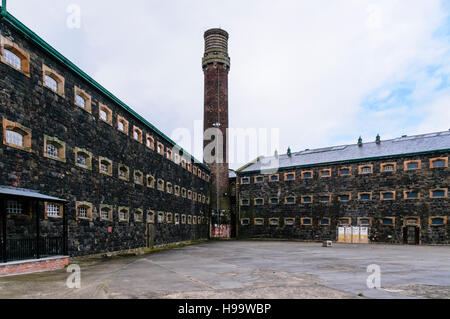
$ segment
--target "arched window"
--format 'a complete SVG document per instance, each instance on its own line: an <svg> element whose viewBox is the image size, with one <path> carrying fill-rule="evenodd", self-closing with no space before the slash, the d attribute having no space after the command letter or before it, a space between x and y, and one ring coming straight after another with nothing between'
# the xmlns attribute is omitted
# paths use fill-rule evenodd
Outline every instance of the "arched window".
<svg viewBox="0 0 450 319"><path fill-rule="evenodd" d="M3 51L3 53L4 61L8 64L19 70L22 70L22 59L17 54L13 52L13 49L6 49L6 47Z"/></svg>
<svg viewBox="0 0 450 319"><path fill-rule="evenodd" d="M6 141L9 145L10 144L17 146L22 147L24 146L24 133L17 129L7 129L6 132Z"/></svg>
<svg viewBox="0 0 450 319"><path fill-rule="evenodd" d="M0 57L1 61L2 62L23 73L29 77L30 75L30 58L29 54L15 43L11 41L7 38L0 35L1 40L0 42L1 44L0 53L2 53Z"/></svg>
<svg viewBox="0 0 450 319"><path fill-rule="evenodd" d="M122 164L119 164L118 173L118 175L119 179L127 181L129 180L129 168L126 166Z"/></svg>
<svg viewBox="0 0 450 319"><path fill-rule="evenodd" d="M154 223L155 213L154 211L150 210L147 213L147 223L153 224Z"/></svg>
<svg viewBox="0 0 450 319"><path fill-rule="evenodd" d="M3 117L3 143L11 147L23 150L29 151L31 148L31 130L17 123L8 120Z"/></svg>
<svg viewBox="0 0 450 319"><path fill-rule="evenodd" d="M103 220L112 220L112 206L106 205L102 205L100 208L100 219Z"/></svg>

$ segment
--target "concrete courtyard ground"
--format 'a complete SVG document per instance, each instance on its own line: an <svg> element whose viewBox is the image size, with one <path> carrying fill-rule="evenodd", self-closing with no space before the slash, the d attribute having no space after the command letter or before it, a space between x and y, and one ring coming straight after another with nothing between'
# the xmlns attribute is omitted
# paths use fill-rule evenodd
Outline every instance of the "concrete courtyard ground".
<svg viewBox="0 0 450 319"><path fill-rule="evenodd" d="M65 269L51 272L0 278L0 298L196 298L368 298L450 298L450 247L442 246L349 245L337 244L330 248L323 248L321 244L277 241L222 241L202 243L140 256L89 259L77 261L81 269L81 289L70 289L66 287L66 280L69 275ZM381 267L381 289L368 289L366 283L368 275L367 266L375 263Z"/></svg>

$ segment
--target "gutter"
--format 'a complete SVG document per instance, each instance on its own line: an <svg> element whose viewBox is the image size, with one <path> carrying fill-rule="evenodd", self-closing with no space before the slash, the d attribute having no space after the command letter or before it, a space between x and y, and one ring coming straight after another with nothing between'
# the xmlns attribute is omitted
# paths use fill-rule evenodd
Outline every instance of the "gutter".
<svg viewBox="0 0 450 319"><path fill-rule="evenodd" d="M132 109L126 104L106 89L74 64L41 38L35 33L12 15L6 10L6 0L2 0L2 5L0 13L2 20L8 23L18 31L26 38L31 40L35 44L49 54L54 58L90 84L104 95L120 106L126 111L149 128L154 131L168 143L173 146L177 146L183 153L189 157L196 163L209 172L212 170L202 162L198 161L195 157L190 154L178 145L166 135Z"/></svg>

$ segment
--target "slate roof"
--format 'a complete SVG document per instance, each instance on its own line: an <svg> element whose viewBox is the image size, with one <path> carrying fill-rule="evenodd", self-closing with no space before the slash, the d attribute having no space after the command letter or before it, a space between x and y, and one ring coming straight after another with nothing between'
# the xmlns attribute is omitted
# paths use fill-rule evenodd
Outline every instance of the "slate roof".
<svg viewBox="0 0 450 319"><path fill-rule="evenodd" d="M375 142L365 143L361 146L357 144L345 145L315 149L292 153L292 156L284 155L279 155L279 168L285 168L299 166L311 166L320 164L362 160L405 155L437 151L450 150L450 131L439 132L412 136L406 136L389 140L382 140L380 144L376 144ZM238 173L257 171L269 168L268 164L263 164L275 158L273 157L261 157L260 160L243 168Z"/></svg>
<svg viewBox="0 0 450 319"><path fill-rule="evenodd" d="M229 170L229 178L236 178L237 176L235 171L230 169Z"/></svg>
<svg viewBox="0 0 450 319"><path fill-rule="evenodd" d="M67 202L66 200L44 195L36 191L27 189L11 187L12 186L0 186L0 195L13 196L23 197L32 199L36 199L55 202Z"/></svg>

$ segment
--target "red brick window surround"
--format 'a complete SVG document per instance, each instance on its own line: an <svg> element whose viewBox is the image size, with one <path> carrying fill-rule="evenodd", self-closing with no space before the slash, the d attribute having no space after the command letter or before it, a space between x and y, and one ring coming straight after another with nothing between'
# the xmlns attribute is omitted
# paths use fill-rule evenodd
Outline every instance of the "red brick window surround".
<svg viewBox="0 0 450 319"><path fill-rule="evenodd" d="M104 157L99 157L99 172L106 175L111 176L113 175L113 162L110 160Z"/></svg>
<svg viewBox="0 0 450 319"><path fill-rule="evenodd" d="M254 201L254 205L256 206L260 206L264 205L264 199L262 198L255 198Z"/></svg>
<svg viewBox="0 0 450 319"><path fill-rule="evenodd" d="M246 199L241 199L241 201L240 205L243 206L250 206L250 199L244 198Z"/></svg>
<svg viewBox="0 0 450 319"><path fill-rule="evenodd" d="M448 189L446 188L438 188L430 190L430 198L434 198L436 199L443 198L447 198L448 194Z"/></svg>
<svg viewBox="0 0 450 319"><path fill-rule="evenodd" d="M381 163L380 166L380 172L385 173L397 172L396 171L397 167L397 163L395 162L390 162L386 163Z"/></svg>
<svg viewBox="0 0 450 319"><path fill-rule="evenodd" d="M42 82L44 86L45 87L49 89L53 92L63 97L65 96L65 81L64 77L60 75L54 70L50 68L45 65L42 65L43 72L42 77L43 75Z"/></svg>
<svg viewBox="0 0 450 319"><path fill-rule="evenodd" d="M294 181L295 179L295 172L287 172L289 173L284 173L284 181Z"/></svg>
<svg viewBox="0 0 450 319"><path fill-rule="evenodd" d="M118 167L118 177L120 180L129 181L130 174L130 170L129 170L128 166L121 164L119 164Z"/></svg>
<svg viewBox="0 0 450 319"><path fill-rule="evenodd" d="M129 215L130 209L127 207L119 207L118 212L118 216L119 222L125 223L123 222L129 222Z"/></svg>
<svg viewBox="0 0 450 319"><path fill-rule="evenodd" d="M358 174L361 175L372 174L373 172L373 165L371 164L367 164L365 165L360 165L358 168Z"/></svg>
<svg viewBox="0 0 450 319"><path fill-rule="evenodd" d="M372 199L372 192L359 192L358 195L358 200L363 201L373 200Z"/></svg>
<svg viewBox="0 0 450 319"><path fill-rule="evenodd" d="M385 201L391 200L391 201L396 199L396 192L394 191L383 191L381 192L380 193L380 200Z"/></svg>
<svg viewBox="0 0 450 319"><path fill-rule="evenodd" d="M26 151L31 151L31 129L25 127L17 123L10 121L5 118L4 117L2 122L3 130L3 144L14 148Z"/></svg>
<svg viewBox="0 0 450 319"><path fill-rule="evenodd" d="M102 204L99 208L99 216L101 221L112 221L113 219L113 207L112 205L108 205Z"/></svg>
<svg viewBox="0 0 450 319"><path fill-rule="evenodd" d="M269 225L272 226L279 226L279 218L269 218Z"/></svg>
<svg viewBox="0 0 450 319"><path fill-rule="evenodd" d="M165 188L165 183L163 179L158 179L157 184L157 190L164 192Z"/></svg>
<svg viewBox="0 0 450 319"><path fill-rule="evenodd" d="M331 168L327 169L321 169L319 172L319 178L329 178L333 175L332 174Z"/></svg>
<svg viewBox="0 0 450 319"><path fill-rule="evenodd" d="M319 195L319 202L322 203L331 203L331 198L332 198L331 194L321 194L323 195Z"/></svg>
<svg viewBox="0 0 450 319"><path fill-rule="evenodd" d="M17 44L3 36L0 36L1 44L0 51L1 49L0 62L4 63L28 77L30 77L30 55L24 50L17 45Z"/></svg>
<svg viewBox="0 0 450 319"><path fill-rule="evenodd" d="M157 142L157 153L160 155L164 156L165 152L165 148L163 144L161 142Z"/></svg>
<svg viewBox="0 0 450 319"><path fill-rule="evenodd" d="M45 219L54 218L62 218L63 216L63 204L51 202L45 202L44 205Z"/></svg>
<svg viewBox="0 0 450 319"><path fill-rule="evenodd" d="M428 218L428 225L432 227L446 226L447 224L447 216L433 216Z"/></svg>
<svg viewBox="0 0 450 319"><path fill-rule="evenodd" d="M258 175L260 176L255 176L254 179L254 183L263 183L264 181L264 176Z"/></svg>
<svg viewBox="0 0 450 319"><path fill-rule="evenodd" d="M263 226L264 224L264 219L262 218L254 218L254 225L257 226Z"/></svg>
<svg viewBox="0 0 450 319"><path fill-rule="evenodd" d="M91 203L82 201L77 201L76 204L76 219L79 220L92 220L92 210L93 206Z"/></svg>
<svg viewBox="0 0 450 319"><path fill-rule="evenodd" d="M144 184L143 177L144 179L143 174L141 171L137 170L135 170L134 173L134 183L138 185L142 185Z"/></svg>
<svg viewBox="0 0 450 319"><path fill-rule="evenodd" d="M156 149L155 148L155 143L154 139L151 135L147 134L146 137L146 147L152 150Z"/></svg>
<svg viewBox="0 0 450 319"><path fill-rule="evenodd" d="M75 165L82 168L90 170L92 170L92 163L93 157L92 153L84 149L76 147L75 150Z"/></svg>
<svg viewBox="0 0 450 319"><path fill-rule="evenodd" d="M338 174L340 176L351 176L351 173L352 167L341 167L340 169L339 167Z"/></svg>
<svg viewBox="0 0 450 319"><path fill-rule="evenodd" d="M99 120L111 126L113 125L113 117L112 110L105 105L106 104L99 103Z"/></svg>
<svg viewBox="0 0 450 319"><path fill-rule="evenodd" d="M347 202L351 200L351 193L343 193L338 195L338 200L341 202Z"/></svg>
<svg viewBox="0 0 450 319"><path fill-rule="evenodd" d="M429 160L430 162L430 168L447 168L448 166L448 157L440 157L436 158L433 158Z"/></svg>
<svg viewBox="0 0 450 319"><path fill-rule="evenodd" d="M173 158L172 150L170 148L166 148L166 159L170 160L174 159Z"/></svg>
<svg viewBox="0 0 450 319"><path fill-rule="evenodd" d="M420 198L420 193L419 191L411 190L405 190L404 193L404 200L419 200Z"/></svg>
<svg viewBox="0 0 450 319"><path fill-rule="evenodd" d="M304 204L312 204L314 200L313 199L313 195L302 195L301 198L301 203Z"/></svg>
<svg viewBox="0 0 450 319"><path fill-rule="evenodd" d="M154 189L155 187L156 180L154 176L150 174L148 174L147 177L147 187Z"/></svg>
<svg viewBox="0 0 450 319"><path fill-rule="evenodd" d="M411 160L407 161L404 161L404 169L405 171L416 170L420 170L421 168L421 160Z"/></svg>
<svg viewBox="0 0 450 319"><path fill-rule="evenodd" d="M143 215L143 210L139 208L138 208L134 210L134 222L141 223L145 220L143 220L144 213Z"/></svg>
<svg viewBox="0 0 450 319"><path fill-rule="evenodd" d="M125 134L126 135L128 135L129 126L129 122L123 117L119 115L117 115L117 127L118 131L119 131Z"/></svg>
<svg viewBox="0 0 450 319"><path fill-rule="evenodd" d="M85 111L89 113L91 113L92 102L91 97L87 92L83 90L76 86L74 88L74 104L76 105Z"/></svg>
<svg viewBox="0 0 450 319"><path fill-rule="evenodd" d="M141 143L142 143L143 139L143 135L142 130L138 128L139 127L133 125L133 139L138 142Z"/></svg>
<svg viewBox="0 0 450 319"><path fill-rule="evenodd" d="M163 216L165 216L164 212L160 211L159 210L157 217L158 224L159 222L160 224L164 223L165 219L165 217Z"/></svg>
<svg viewBox="0 0 450 319"><path fill-rule="evenodd" d="M296 196L288 196L286 197L285 198L285 204L288 205L295 205L296 203Z"/></svg>
<svg viewBox="0 0 450 319"><path fill-rule="evenodd" d="M44 135L44 157L58 161L62 162L66 162L66 146L65 142L62 141L55 137L51 137L46 135Z"/></svg>
<svg viewBox="0 0 450 319"><path fill-rule="evenodd" d="M295 218L284 218L284 224L287 226L291 226L295 225Z"/></svg>
<svg viewBox="0 0 450 319"><path fill-rule="evenodd" d="M300 219L302 227L303 226L313 226L313 222L312 218L306 217L304 218L302 218Z"/></svg>
<svg viewBox="0 0 450 319"><path fill-rule="evenodd" d="M302 171L301 174L301 178L304 179L313 179L314 175L314 172L311 170L305 170L307 171Z"/></svg>

